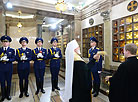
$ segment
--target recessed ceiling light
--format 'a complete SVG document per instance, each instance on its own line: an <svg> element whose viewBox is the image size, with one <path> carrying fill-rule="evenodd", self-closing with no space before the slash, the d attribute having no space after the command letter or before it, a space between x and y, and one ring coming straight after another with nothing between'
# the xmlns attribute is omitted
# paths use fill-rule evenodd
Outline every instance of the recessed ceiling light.
<svg viewBox="0 0 138 102"><path fill-rule="evenodd" d="M6 4L6 7L10 9L13 7L12 3L8 1Z"/></svg>

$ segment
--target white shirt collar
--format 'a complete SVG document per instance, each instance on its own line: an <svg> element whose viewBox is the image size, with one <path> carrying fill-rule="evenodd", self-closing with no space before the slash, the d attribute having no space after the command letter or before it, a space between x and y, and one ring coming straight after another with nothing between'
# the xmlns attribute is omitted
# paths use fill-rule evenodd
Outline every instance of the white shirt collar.
<svg viewBox="0 0 138 102"><path fill-rule="evenodd" d="M6 47L6 49L7 51L8 47L9 46L5 47L3 47L3 49L4 51Z"/></svg>
<svg viewBox="0 0 138 102"><path fill-rule="evenodd" d="M40 49L41 51L41 47L37 47L39 51Z"/></svg>
<svg viewBox="0 0 138 102"><path fill-rule="evenodd" d="M24 50L26 50L26 46L25 48L21 48Z"/></svg>
<svg viewBox="0 0 138 102"><path fill-rule="evenodd" d="M53 46L54 50L55 49L57 48Z"/></svg>
<svg viewBox="0 0 138 102"><path fill-rule="evenodd" d="M91 48L93 49L92 50L96 47L95 46Z"/></svg>

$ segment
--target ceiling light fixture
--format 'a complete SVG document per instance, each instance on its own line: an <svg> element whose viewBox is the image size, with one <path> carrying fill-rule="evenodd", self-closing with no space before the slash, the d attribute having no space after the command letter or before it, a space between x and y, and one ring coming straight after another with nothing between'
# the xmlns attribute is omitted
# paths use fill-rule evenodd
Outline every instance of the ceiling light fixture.
<svg viewBox="0 0 138 102"><path fill-rule="evenodd" d="M7 4L6 2L6 7L10 9L13 7L12 3L8 0Z"/></svg>
<svg viewBox="0 0 138 102"><path fill-rule="evenodd" d="M20 17L21 11L18 11L19 17L19 21L17 25L18 28L21 28L22 26L21 22L20 21Z"/></svg>
<svg viewBox="0 0 138 102"><path fill-rule="evenodd" d="M56 9L62 13L63 12L67 10L67 4L63 1L65 0L58 0L55 6Z"/></svg>

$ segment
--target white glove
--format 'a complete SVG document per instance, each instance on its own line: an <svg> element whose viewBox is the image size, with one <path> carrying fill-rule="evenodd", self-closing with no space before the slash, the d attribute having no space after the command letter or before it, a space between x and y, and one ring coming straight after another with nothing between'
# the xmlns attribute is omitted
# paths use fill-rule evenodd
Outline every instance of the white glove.
<svg viewBox="0 0 138 102"><path fill-rule="evenodd" d="M3 56L1 59L2 61L6 61L7 60L7 56Z"/></svg>
<svg viewBox="0 0 138 102"><path fill-rule="evenodd" d="M7 59L7 56L5 56L1 58L1 61L9 61L9 59Z"/></svg>
<svg viewBox="0 0 138 102"><path fill-rule="evenodd" d="M3 61L3 57L2 58L1 56L0 61Z"/></svg>
<svg viewBox="0 0 138 102"><path fill-rule="evenodd" d="M41 54L43 53L38 53L37 58L42 58L45 57Z"/></svg>
<svg viewBox="0 0 138 102"><path fill-rule="evenodd" d="M24 60L27 60L28 58L26 56Z"/></svg>
<svg viewBox="0 0 138 102"><path fill-rule="evenodd" d="M99 75L102 71L98 71Z"/></svg>
<svg viewBox="0 0 138 102"><path fill-rule="evenodd" d="M60 56L57 54L55 54L55 57L59 58Z"/></svg>
<svg viewBox="0 0 138 102"><path fill-rule="evenodd" d="M26 56L21 56L21 58L19 59L23 60L27 60Z"/></svg>
<svg viewBox="0 0 138 102"><path fill-rule="evenodd" d="M45 56L41 55L40 58L43 58Z"/></svg>
<svg viewBox="0 0 138 102"><path fill-rule="evenodd" d="M5 59L2 61L9 61L9 59Z"/></svg>

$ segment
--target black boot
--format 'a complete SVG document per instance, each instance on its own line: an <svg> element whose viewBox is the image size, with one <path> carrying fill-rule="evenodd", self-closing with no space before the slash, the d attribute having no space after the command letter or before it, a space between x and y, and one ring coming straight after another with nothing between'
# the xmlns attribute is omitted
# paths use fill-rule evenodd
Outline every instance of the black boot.
<svg viewBox="0 0 138 102"><path fill-rule="evenodd" d="M12 86L7 86L7 100L11 100L10 91L10 87Z"/></svg>
<svg viewBox="0 0 138 102"><path fill-rule="evenodd" d="M96 93L95 92L95 83L93 83L93 89L92 94Z"/></svg>
<svg viewBox="0 0 138 102"><path fill-rule="evenodd" d="M19 98L22 98L23 97L23 93L21 92L19 96Z"/></svg>
<svg viewBox="0 0 138 102"><path fill-rule="evenodd" d="M26 82L25 85L25 96L28 97L29 97L28 88L28 82Z"/></svg>
<svg viewBox="0 0 138 102"><path fill-rule="evenodd" d="M19 98L22 98L23 96L23 84L21 84L23 83L19 84L20 88L20 93Z"/></svg>
<svg viewBox="0 0 138 102"><path fill-rule="evenodd" d="M55 89L60 90L60 88L58 86L58 79L56 79L55 82Z"/></svg>
<svg viewBox="0 0 138 102"><path fill-rule="evenodd" d="M55 81L51 79L52 85L52 91L55 91Z"/></svg>
<svg viewBox="0 0 138 102"><path fill-rule="evenodd" d="M45 89L44 91L43 86L44 81L42 81L41 84L41 92L44 93L45 93Z"/></svg>
<svg viewBox="0 0 138 102"><path fill-rule="evenodd" d="M100 84L96 84L96 86L95 84L96 88L95 92L93 96L96 97L99 95Z"/></svg>
<svg viewBox="0 0 138 102"><path fill-rule="evenodd" d="M36 90L35 94L36 96L39 92L40 87L40 83L36 81L37 91Z"/></svg>
<svg viewBox="0 0 138 102"><path fill-rule="evenodd" d="M5 100L5 88L2 88L1 86L1 91L2 97L0 101L1 102Z"/></svg>

